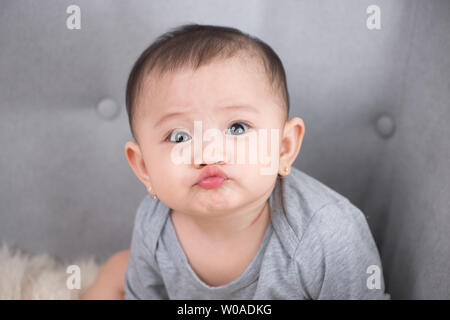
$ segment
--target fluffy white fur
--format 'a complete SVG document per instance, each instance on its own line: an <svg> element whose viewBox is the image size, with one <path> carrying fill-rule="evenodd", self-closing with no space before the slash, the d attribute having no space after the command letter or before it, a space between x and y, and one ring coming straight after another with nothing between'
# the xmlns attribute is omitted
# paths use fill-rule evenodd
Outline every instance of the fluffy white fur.
<svg viewBox="0 0 450 320"><path fill-rule="evenodd" d="M76 259L68 263L59 260L47 254L41 254L37 255L26 254L17 249L14 249L4 244L0 248L0 300L10 299L21 300L33 300L37 299L58 300L62 299L67 300L77 300L83 295L94 281L102 265L92 256ZM66 281L70 275L65 271L69 265L79 265L81 274L81 288L69 290L66 285Z"/></svg>

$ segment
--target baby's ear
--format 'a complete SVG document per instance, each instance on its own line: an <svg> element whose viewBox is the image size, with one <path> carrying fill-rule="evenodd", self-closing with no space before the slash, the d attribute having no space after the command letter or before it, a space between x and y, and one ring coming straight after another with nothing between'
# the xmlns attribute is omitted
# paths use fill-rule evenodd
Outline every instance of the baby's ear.
<svg viewBox="0 0 450 320"><path fill-rule="evenodd" d="M128 141L125 145L125 154L129 164L131 168L137 177L144 185L148 185L148 180L149 178L148 173L141 150L139 146L136 142L132 141Z"/></svg>
<svg viewBox="0 0 450 320"><path fill-rule="evenodd" d="M305 131L305 127L304 123L302 119L298 117L294 117L286 122L284 127L283 136L281 140L280 163L280 167L286 166L290 167L295 160L299 152L303 139Z"/></svg>

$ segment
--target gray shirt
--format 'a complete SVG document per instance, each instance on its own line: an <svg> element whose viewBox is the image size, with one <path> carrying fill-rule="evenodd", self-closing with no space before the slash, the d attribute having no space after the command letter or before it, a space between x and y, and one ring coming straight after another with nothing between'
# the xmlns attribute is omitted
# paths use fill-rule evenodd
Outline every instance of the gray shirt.
<svg viewBox="0 0 450 320"><path fill-rule="evenodd" d="M209 286L198 277L189 264L169 215L170 208L158 199L154 200L149 194L141 202L137 211L130 249L130 258L124 281L125 289L125 299L390 299L390 295L386 293L380 257L364 214L346 198L300 170L293 167L291 173L283 178L278 178L274 189L269 199L271 211L271 219L256 255L240 276L227 284L219 286Z"/></svg>

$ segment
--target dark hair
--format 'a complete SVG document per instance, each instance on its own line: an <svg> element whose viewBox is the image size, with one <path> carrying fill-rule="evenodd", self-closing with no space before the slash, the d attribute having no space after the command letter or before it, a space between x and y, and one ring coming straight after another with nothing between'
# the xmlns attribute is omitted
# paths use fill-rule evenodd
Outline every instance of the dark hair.
<svg viewBox="0 0 450 320"><path fill-rule="evenodd" d="M126 105L132 137L136 139L133 127L137 98L140 92L144 78L153 70L158 70L160 75L170 71L174 71L185 66L191 66L194 70L216 58L229 58L241 51L254 53L261 58L272 85L281 95L284 105L286 117L288 117L290 104L285 71L280 59L271 47L259 39L242 32L234 28L210 25L186 24L175 28L157 38L148 48L144 50L135 63L129 75L126 91Z"/></svg>

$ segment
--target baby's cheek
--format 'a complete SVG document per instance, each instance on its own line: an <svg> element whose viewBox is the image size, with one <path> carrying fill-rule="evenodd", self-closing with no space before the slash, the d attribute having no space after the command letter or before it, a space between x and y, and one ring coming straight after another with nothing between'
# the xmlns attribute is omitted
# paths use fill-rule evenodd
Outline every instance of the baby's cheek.
<svg viewBox="0 0 450 320"><path fill-rule="evenodd" d="M161 162L159 166L155 168L155 172L154 176L157 180L155 183L162 189L167 191L173 193L187 185L188 181L187 173L189 172L185 165L181 164L179 165L175 165L170 162L170 159L166 159Z"/></svg>
<svg viewBox="0 0 450 320"><path fill-rule="evenodd" d="M269 175L264 173L261 166L257 165L252 165L254 166L249 166L246 170L245 179L243 179L244 186L246 190L248 196L251 197L257 198L267 193L270 188L275 184L276 175Z"/></svg>

